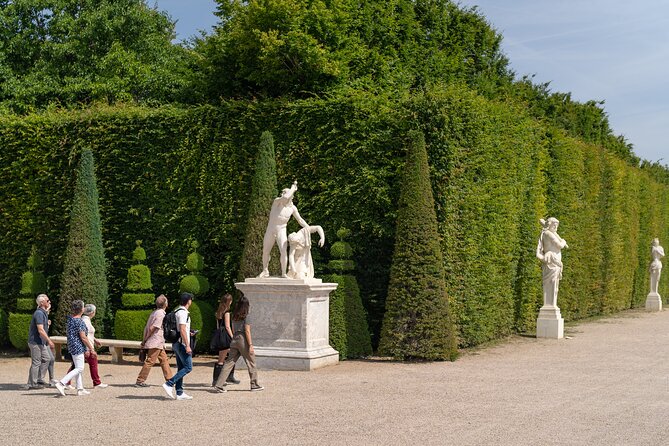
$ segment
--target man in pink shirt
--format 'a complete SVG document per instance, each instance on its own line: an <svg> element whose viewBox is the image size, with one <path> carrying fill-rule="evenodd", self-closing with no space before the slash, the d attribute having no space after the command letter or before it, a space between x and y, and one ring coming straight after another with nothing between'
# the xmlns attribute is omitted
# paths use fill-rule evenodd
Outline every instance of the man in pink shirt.
<svg viewBox="0 0 669 446"><path fill-rule="evenodd" d="M169 380L173 376L164 347L164 340L162 323L165 316L168 305L168 301L167 297L161 294L155 300L156 309L150 316L145 327L142 344L142 348L148 350L145 361L136 381L135 387L150 387L145 382L154 364L158 360L162 370L165 380Z"/></svg>

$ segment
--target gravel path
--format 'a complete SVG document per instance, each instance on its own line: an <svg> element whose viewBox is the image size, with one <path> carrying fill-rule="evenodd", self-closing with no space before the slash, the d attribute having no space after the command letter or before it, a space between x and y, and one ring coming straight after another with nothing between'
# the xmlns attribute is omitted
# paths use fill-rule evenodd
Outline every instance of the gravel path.
<svg viewBox="0 0 669 446"><path fill-rule="evenodd" d="M152 387L139 389L133 387L139 364L110 365L109 356L101 355L100 373L110 388L91 390L92 395L57 397L54 389L26 391L18 388L26 380L29 358L0 358L0 436L3 445L116 445L181 444L200 445L239 444L258 445L323 444L374 445L434 444L441 445L669 445L669 425L664 421L669 414L669 311L650 313L634 311L566 328L568 338L560 341L515 337L492 347L466 353L455 363L404 364L385 361L348 361L312 372L260 372L259 378L266 391L250 393L246 371L237 371L242 383L225 394L209 393L213 358L196 358L194 371L186 377L186 391L195 398L191 401L175 401L164 398L160 369L156 365L148 379ZM67 363L56 363L56 373L60 378L66 371ZM86 370L85 386L92 385Z"/></svg>

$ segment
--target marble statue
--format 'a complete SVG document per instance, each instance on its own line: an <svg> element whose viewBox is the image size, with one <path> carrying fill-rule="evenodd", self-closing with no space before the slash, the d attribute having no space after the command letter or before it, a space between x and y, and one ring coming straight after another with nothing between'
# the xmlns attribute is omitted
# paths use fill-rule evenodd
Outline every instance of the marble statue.
<svg viewBox="0 0 669 446"><path fill-rule="evenodd" d="M543 282L543 294L544 306L550 308L557 308L557 298L559 286L559 282L562 277L562 273L563 265L561 259L561 248L568 248L567 242L557 234L557 229L560 222L556 219L551 217L546 220L540 219L543 228L539 238L536 253L537 258L542 262Z"/></svg>
<svg viewBox="0 0 669 446"><path fill-rule="evenodd" d="M275 243L278 245L280 255L281 271L281 277L287 277L288 256L288 252L287 224L292 216L303 228L308 229L309 225L300 215L292 200L297 188L297 181L295 181L290 188L283 189L281 195L274 200L271 209L267 228L264 236L262 257L263 269L261 273L258 277L261 278L270 276L268 269L271 251Z"/></svg>
<svg viewBox="0 0 669 446"><path fill-rule="evenodd" d="M652 260L649 268L650 272L650 293L658 294L658 286L660 278L662 266L660 259L665 256L665 254L662 246L660 246L658 238L654 238L652 242L651 251L651 256Z"/></svg>
<svg viewBox="0 0 669 446"><path fill-rule="evenodd" d="M314 277L314 268L311 253L311 234L317 232L320 238L319 243L319 247L323 247L325 240L325 236L322 227L316 225L303 228L297 232L291 233L288 237L290 247L289 252L289 266L288 277L294 279L309 279Z"/></svg>

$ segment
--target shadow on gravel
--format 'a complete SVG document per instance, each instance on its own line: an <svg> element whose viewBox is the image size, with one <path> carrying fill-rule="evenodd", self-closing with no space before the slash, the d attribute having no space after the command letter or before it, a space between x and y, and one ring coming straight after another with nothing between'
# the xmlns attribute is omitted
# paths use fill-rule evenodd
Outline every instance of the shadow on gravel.
<svg viewBox="0 0 669 446"><path fill-rule="evenodd" d="M144 395L146 396L138 395L122 395L117 397L117 399L130 400L167 400L169 399L164 396L158 395Z"/></svg>
<svg viewBox="0 0 669 446"><path fill-rule="evenodd" d="M6 383L0 383L0 391L22 390L28 392L27 389L26 389L22 387L26 384Z"/></svg>

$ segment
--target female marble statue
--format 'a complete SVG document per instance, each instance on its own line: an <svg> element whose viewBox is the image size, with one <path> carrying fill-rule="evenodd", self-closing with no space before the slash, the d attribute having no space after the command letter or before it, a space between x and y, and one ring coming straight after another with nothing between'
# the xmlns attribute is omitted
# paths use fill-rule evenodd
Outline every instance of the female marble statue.
<svg viewBox="0 0 669 446"><path fill-rule="evenodd" d="M323 247L325 240L324 232L321 226L315 225L300 229L300 231L292 233L287 237L290 245L289 260L289 266L288 277L294 279L309 279L314 277L314 269L313 262L310 250L311 248L311 234L316 232L320 235L319 246Z"/></svg>
<svg viewBox="0 0 669 446"><path fill-rule="evenodd" d="M559 286L559 282L562 277L562 273L563 265L561 259L561 248L568 248L567 242L557 234L557 229L560 222L556 219L551 217L546 220L541 219L540 222L543 228L539 238L536 253L537 258L542 261L543 283L543 298L545 307L557 307L557 298Z"/></svg>
<svg viewBox="0 0 669 446"><path fill-rule="evenodd" d="M651 256L652 260L649 268L650 270L650 293L658 294L658 286L660 278L662 266L660 259L665 256L665 254L662 246L660 246L658 238L654 238L652 242L651 251Z"/></svg>

